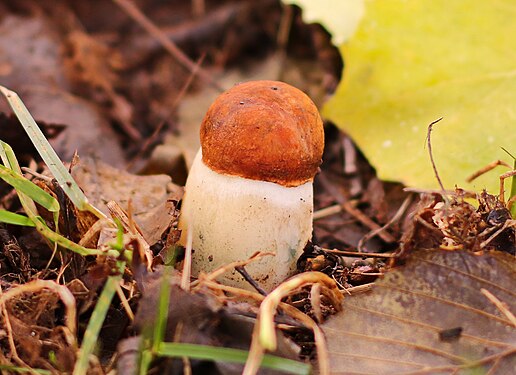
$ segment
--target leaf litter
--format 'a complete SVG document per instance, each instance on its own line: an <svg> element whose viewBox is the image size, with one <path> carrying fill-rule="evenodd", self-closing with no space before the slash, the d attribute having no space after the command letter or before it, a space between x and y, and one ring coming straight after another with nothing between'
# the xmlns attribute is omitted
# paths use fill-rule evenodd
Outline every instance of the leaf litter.
<svg viewBox="0 0 516 375"><path fill-rule="evenodd" d="M107 312L88 373L104 373L116 368L120 374L137 372L138 354L159 309L164 264L175 264L178 270L184 265L175 245L178 235L175 228L182 191L168 176L136 176L101 163L95 156L116 166L139 154L133 170L145 170L149 154L139 152L138 134L146 138L157 124L163 123L150 148L162 141L165 134L179 130L195 135L198 121L174 117L181 89L186 87L192 103L211 90L188 76L151 36L145 34L112 3L88 4L60 1L61 23L49 7L29 1L19 6L0 5L17 22L48 31L33 32L32 38L43 38L53 53L34 60L15 54L8 62L0 61L0 78L10 79L35 116L62 131L53 142L64 160L70 160L78 147L82 160L72 162L71 171L92 203L106 212L113 204L127 231L126 247L134 250L132 265L119 275L114 258L85 256L53 249L31 228L2 225L1 283L0 364L47 370L53 373L73 372L77 359L77 349L108 277L121 276L121 281ZM510 286L514 279L514 259L502 252L514 254L514 229L505 207L494 197L483 193L477 208L469 203L466 192L416 194L404 191L401 184L382 182L349 137L327 123L325 159L315 185L314 245L309 244L298 265L300 271L323 272L344 300L341 307L318 282L288 290L274 319L279 346L275 354L292 359L304 359L316 366L329 358L322 368L335 373L367 372L369 366L374 373L398 373L403 366L408 371L459 371L481 366L501 375L514 364L514 331L510 317L515 310ZM265 77L286 78L321 100L337 86L343 61L333 60L328 36L316 25L302 26L299 9L294 8L290 38L286 49L295 67L312 58L307 72L285 69L287 62L270 47L282 15L278 2L270 1L262 6L231 2L207 12L204 17L163 31L194 57L213 43L220 47L205 59L212 68L231 71L242 55L251 61L245 51L260 45L261 61L255 64ZM205 274L189 291L183 289L179 270L169 275L170 292L165 337L168 342L181 342L249 349L263 296L222 286ZM33 181L58 198L68 213L62 212L59 224L64 234L75 241L110 243L117 234L69 204L33 153L26 154ZM152 369L161 373L242 373L243 364L164 358L152 362ZM2 184L2 207L19 213L21 209L14 192ZM172 9L148 3L141 10L161 22ZM181 151L176 172L165 171L172 176L184 175L188 157ZM18 61L43 63L41 70L29 65L24 76L14 69ZM22 138L9 128L10 138L4 138L5 127L0 128L1 139L23 145ZM244 79L251 72L236 68L227 82ZM327 350L322 350L319 324L326 334ZM295 47L296 40L312 40L311 47ZM145 259L145 245L152 255L152 273ZM188 20L189 6L173 10ZM247 34L236 38L243 24L250 27ZM204 27L210 30L230 30L227 34L206 33ZM51 216L39 209L51 228ZM131 48L132 40L145 48ZM55 53L62 45L66 54ZM21 26L8 32L23 32ZM131 30L120 36L118 30ZM147 168L159 173L162 168ZM36 88L27 82L39 82Z"/></svg>

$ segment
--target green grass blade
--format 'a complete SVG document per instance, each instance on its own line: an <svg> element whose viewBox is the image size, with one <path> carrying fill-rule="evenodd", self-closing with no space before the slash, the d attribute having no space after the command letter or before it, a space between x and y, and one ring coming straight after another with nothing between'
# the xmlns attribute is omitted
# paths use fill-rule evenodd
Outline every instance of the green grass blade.
<svg viewBox="0 0 516 375"><path fill-rule="evenodd" d="M161 343L157 354L161 356L174 357L188 357L194 359L214 360L226 362L240 363L244 364L247 361L248 351L230 348L214 347L202 345L179 343ZM311 366L301 362L275 356L271 355L265 355L261 364L262 367L295 374L310 374L311 370Z"/></svg>
<svg viewBox="0 0 516 375"><path fill-rule="evenodd" d="M86 210L90 211L99 217L105 218L104 214L90 204L82 191L76 183L38 126L28 110L22 101L16 93L0 85L0 91L6 98L9 104L44 161L45 162L63 190L73 203L79 210Z"/></svg>
<svg viewBox="0 0 516 375"><path fill-rule="evenodd" d="M9 168L21 175L21 169L16 158L12 149L7 143L0 141L0 157L5 167ZM29 217L37 216L37 209L34 202L28 197L24 194L20 192L17 192L21 204L25 211Z"/></svg>
<svg viewBox="0 0 516 375"><path fill-rule="evenodd" d="M163 270L161 286L160 291L160 296L158 306L157 317L156 322L154 327L154 331L152 351L156 352L160 344L164 341L168 316L170 293L170 288L169 267L164 267Z"/></svg>
<svg viewBox="0 0 516 375"><path fill-rule="evenodd" d="M100 255L117 257L121 254L117 251L113 250L104 251L97 249L86 248L53 231L45 224L42 218L28 214L29 218L33 221L38 231L44 237L50 241L57 244L62 247L77 253L84 256L90 256L88 255L98 256ZM131 253L127 251L123 255L128 259L130 259Z"/></svg>
<svg viewBox="0 0 516 375"><path fill-rule="evenodd" d="M516 196L516 175L511 178L511 187L509 199L510 197L510 199ZM515 201L512 205L511 210L511 214L513 218L516 218L516 203ZM514 160L513 169L516 170L516 159Z"/></svg>
<svg viewBox="0 0 516 375"><path fill-rule="evenodd" d="M100 295L94 310L91 316L86 330L84 334L83 340L74 369L73 375L86 375L88 371L90 355L94 352L98 339L99 334L110 306L118 284L122 278L125 267L125 262L118 262L118 268L119 274L108 278Z"/></svg>
<svg viewBox="0 0 516 375"><path fill-rule="evenodd" d="M14 171L0 164L0 178L16 189L16 191L24 194L51 212L59 212L60 208L58 201L52 196L41 188Z"/></svg>
<svg viewBox="0 0 516 375"><path fill-rule="evenodd" d="M14 213L4 210L0 210L0 222L4 223L9 224L34 227L35 225L30 218L29 218L25 216Z"/></svg>
<svg viewBox="0 0 516 375"><path fill-rule="evenodd" d="M10 373L19 373L24 374L31 373L35 373L43 375L51 375L52 373L51 371L42 369L26 368L8 365L4 365L0 364L0 371L7 371Z"/></svg>

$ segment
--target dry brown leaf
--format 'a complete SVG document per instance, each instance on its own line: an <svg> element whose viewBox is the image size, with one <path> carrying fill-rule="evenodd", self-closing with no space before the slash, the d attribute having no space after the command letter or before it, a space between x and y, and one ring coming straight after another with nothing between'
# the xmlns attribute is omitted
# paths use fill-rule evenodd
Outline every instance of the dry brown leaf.
<svg viewBox="0 0 516 375"><path fill-rule="evenodd" d="M408 373L427 374L461 374L480 369L480 373L499 374L509 374L516 366L516 329L505 315L480 292L483 287L507 305L509 311L516 312L516 294L513 289L516 273L514 258L500 252L477 255L468 252L420 251L410 257L404 266L387 274L382 280L376 283L372 292L347 298L343 305L343 312L330 320L323 326L328 342L332 372L336 374L404 374Z"/></svg>

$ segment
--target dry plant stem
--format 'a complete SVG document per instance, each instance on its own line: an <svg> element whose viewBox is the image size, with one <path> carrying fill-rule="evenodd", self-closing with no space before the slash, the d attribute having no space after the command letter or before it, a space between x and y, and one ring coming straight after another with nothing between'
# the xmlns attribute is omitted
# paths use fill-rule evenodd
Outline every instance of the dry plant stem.
<svg viewBox="0 0 516 375"><path fill-rule="evenodd" d="M505 199L504 197L505 191L504 183L506 178L513 177L511 176L516 176L516 170L513 170L500 175L500 188L499 201L502 203L504 203Z"/></svg>
<svg viewBox="0 0 516 375"><path fill-rule="evenodd" d="M422 194L436 194L449 196L457 194L456 193L456 191L452 190L447 190L423 189L409 187L405 187L402 191L407 192ZM463 190L461 188L464 198L469 198L473 199L477 198L477 194L475 193L476 192Z"/></svg>
<svg viewBox="0 0 516 375"><path fill-rule="evenodd" d="M516 327L516 318L510 310L508 310L507 306L489 291L483 288L479 291L485 296L509 319L514 327Z"/></svg>
<svg viewBox="0 0 516 375"><path fill-rule="evenodd" d="M335 205L331 206L315 211L313 215L313 219L314 221L339 213L342 211L342 207L339 203Z"/></svg>
<svg viewBox="0 0 516 375"><path fill-rule="evenodd" d="M79 242L79 245L84 246L90 243L97 234L105 227L113 227L113 222L106 219L99 219L93 224L83 236Z"/></svg>
<svg viewBox="0 0 516 375"><path fill-rule="evenodd" d="M395 223L399 221L406 211L412 201L412 195L408 195L403 202L393 217L384 225L380 228L372 231L363 236L358 242L357 249L359 252L363 252L363 247L365 242L384 231L388 228Z"/></svg>
<svg viewBox="0 0 516 375"><path fill-rule="evenodd" d="M186 291L190 290L192 285L190 281L191 275L192 253L193 236L193 232L191 228L194 222L190 221L190 225L187 228L187 241L185 251L185 255L181 280L181 288Z"/></svg>
<svg viewBox="0 0 516 375"><path fill-rule="evenodd" d="M447 366L435 367L431 367L416 371L403 374L408 375L424 375L428 374L431 375L444 373L447 371L454 371L450 373L458 373L460 370L474 368L487 363L492 362L498 362L502 358L509 356L516 353L516 348L512 348L504 352L491 355L483 358L477 361L461 365Z"/></svg>
<svg viewBox="0 0 516 375"><path fill-rule="evenodd" d="M264 289L260 287L260 286L249 274L243 266L236 266L235 269L253 288L261 294L265 296L267 294Z"/></svg>
<svg viewBox="0 0 516 375"><path fill-rule="evenodd" d="M350 138L346 136L342 141L342 145L344 152L345 157L344 160L344 166L343 170L344 174L349 175L357 174L358 170L357 159L357 154L356 149L352 142Z"/></svg>
<svg viewBox="0 0 516 375"><path fill-rule="evenodd" d="M292 306L282 302L278 306L287 314L291 317L302 323L306 327L312 330L314 334L314 340L317 352L319 365L319 374L330 374L330 371L327 347L323 332L319 327L316 322L306 315ZM223 285L210 280L202 280L202 285L211 289L220 290L237 295L253 299L258 302L262 302L266 297L254 292L234 287ZM255 374L260 363L260 361L257 363L246 365L248 373L244 368L244 374ZM253 338L251 345L251 351L253 348L253 343L255 343L257 352L259 355L261 346L259 342L259 337ZM250 354L249 359L257 360Z"/></svg>
<svg viewBox="0 0 516 375"><path fill-rule="evenodd" d="M4 305L6 301L23 293L32 293L40 291L43 289L48 289L59 295L65 307L65 317L66 325L71 335L72 341L68 343L75 347L76 347L75 337L77 320L76 317L76 311L75 298L69 289L64 286L60 285L53 281L47 280L35 280L13 288L3 293L0 297L0 305Z"/></svg>
<svg viewBox="0 0 516 375"><path fill-rule="evenodd" d="M487 239L480 244L480 247L481 249L486 247L491 241L499 235L510 226L514 226L516 224L516 220L507 220L500 229L499 229Z"/></svg>
<svg viewBox="0 0 516 375"><path fill-rule="evenodd" d="M321 292L321 288L320 284L313 284L310 293L310 300L313 311L318 323L322 323L323 319L323 317L321 307L321 300L320 296Z"/></svg>
<svg viewBox="0 0 516 375"><path fill-rule="evenodd" d="M431 141L431 133L434 125L443 119L442 117L441 117L428 125L427 138L427 142L430 160L434 171L435 176L437 180L442 191L444 192L445 190L444 186L441 180L436 167L433 157Z"/></svg>
<svg viewBox="0 0 516 375"><path fill-rule="evenodd" d="M134 313L133 313L128 301L121 287L121 286L120 282L116 287L116 291L118 296L119 297L128 317L132 323L134 320Z"/></svg>
<svg viewBox="0 0 516 375"><path fill-rule="evenodd" d="M326 346L326 341L323 333L317 324L311 318L294 307L282 302L278 306L287 314L294 318L313 331L319 366L319 373L325 375L330 374L330 367L328 357L328 350ZM251 343L251 348L249 352L248 363L246 363L243 374L248 375L256 374L265 350L260 344L259 336L254 333L258 325L258 321L253 332L253 339ZM265 297L255 292L217 283L210 280L203 280L202 285L212 289L220 290L237 295L254 299L258 302L263 301Z"/></svg>
<svg viewBox="0 0 516 375"><path fill-rule="evenodd" d="M196 70L196 64L185 54L149 19L129 0L112 0L118 5L148 33L158 40L162 45L180 64L191 72ZM197 69L198 73L201 78L221 92L225 91L204 69Z"/></svg>
<svg viewBox="0 0 516 375"><path fill-rule="evenodd" d="M2 314L4 318L7 335L12 357L17 364L21 366L29 368L29 367L18 355L17 351L12 332L12 327L5 303L6 302L1 303ZM3 296L3 291L0 285L0 300Z"/></svg>
<svg viewBox="0 0 516 375"><path fill-rule="evenodd" d="M27 167L21 167L21 170L26 173L32 175L30 176L36 177L44 181L48 184L51 184L53 179L50 177L37 172Z"/></svg>
<svg viewBox="0 0 516 375"><path fill-rule="evenodd" d="M278 29L276 41L277 41L278 48L283 54L285 53L289 38L291 28L293 19L293 9L291 5L283 4L281 17L280 22Z"/></svg>
<svg viewBox="0 0 516 375"><path fill-rule="evenodd" d="M366 292L371 291L374 284L375 283L367 283L369 284L364 284L362 285L344 289L344 291L345 293L351 295Z"/></svg>
<svg viewBox="0 0 516 375"><path fill-rule="evenodd" d="M208 274L204 274L199 276L199 280L192 283L192 287L197 285L200 282L208 281L212 281L227 272L228 272L237 267L243 267L254 261L255 261L265 256L274 256L275 254L271 252L260 252L253 254L249 259L242 261L231 262L224 266L219 268Z"/></svg>
<svg viewBox="0 0 516 375"><path fill-rule="evenodd" d="M137 240L140 246L139 246L138 250L143 250L143 254L140 254L141 258L146 260L147 269L150 270L152 263L153 255L147 242L144 238L141 231L135 224L133 220L129 218L129 215L114 201L109 201L106 205L112 217L119 219L121 223L124 230Z"/></svg>
<svg viewBox="0 0 516 375"><path fill-rule="evenodd" d="M259 332L259 343L264 349L271 350L276 350L277 344L274 323L274 315L282 299L294 290L310 284L319 283L324 287L322 291L334 304L338 308L343 295L339 292L335 282L328 276L320 272L306 272L292 277L281 284L268 295L261 304L258 318Z"/></svg>
<svg viewBox="0 0 516 375"><path fill-rule="evenodd" d="M345 201L342 205L346 212L347 212L354 217L364 225L374 231L382 229L377 223L376 223L359 210L351 205L350 201ZM396 238L395 238L390 234L381 230L378 235L381 239L388 243L396 242Z"/></svg>
<svg viewBox="0 0 516 375"><path fill-rule="evenodd" d="M470 183L471 182L482 175L490 171L496 167L501 165L510 168L512 168L509 164L504 161L500 160L496 160L485 166L474 173L467 178L466 177L466 182Z"/></svg>
<svg viewBox="0 0 516 375"><path fill-rule="evenodd" d="M346 251L334 249L327 249L323 248L321 249L325 252L330 253L338 255L356 257L360 257L381 258L396 258L399 256L393 253L362 253L354 251Z"/></svg>
<svg viewBox="0 0 516 375"><path fill-rule="evenodd" d="M506 207L510 212L512 208L512 206L516 201L516 195L512 197L507 201Z"/></svg>

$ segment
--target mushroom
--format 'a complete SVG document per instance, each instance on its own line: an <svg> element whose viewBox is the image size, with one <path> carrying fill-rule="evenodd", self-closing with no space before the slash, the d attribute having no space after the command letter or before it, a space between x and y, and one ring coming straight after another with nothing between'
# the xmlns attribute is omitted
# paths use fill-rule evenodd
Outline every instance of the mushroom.
<svg viewBox="0 0 516 375"><path fill-rule="evenodd" d="M200 129L201 148L195 158L187 179L179 223L182 234L179 243L185 246L187 241L187 231L192 231L192 275L198 275L201 271L208 272L233 261L245 260L258 251L276 253L275 257L264 257L246 266L246 270L265 290L270 291L295 271L297 259L311 237L313 216L313 179L321 162L324 145L324 134L322 121L316 107L309 97L300 90L282 82L270 81L254 81L239 84L219 96L207 111ZM225 284L249 288L240 274L234 271L218 279Z"/></svg>

